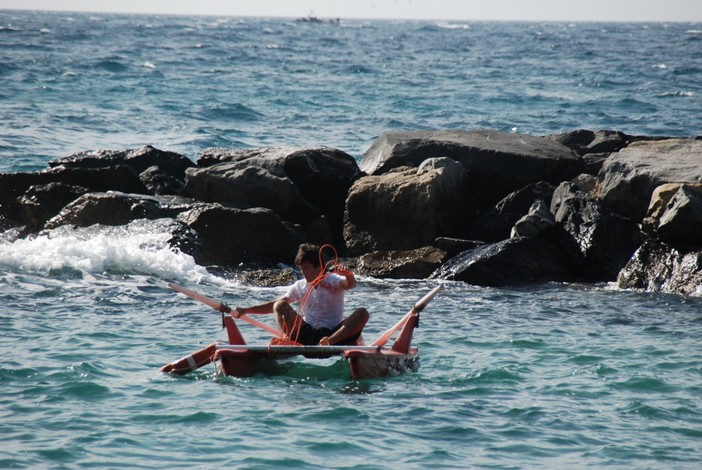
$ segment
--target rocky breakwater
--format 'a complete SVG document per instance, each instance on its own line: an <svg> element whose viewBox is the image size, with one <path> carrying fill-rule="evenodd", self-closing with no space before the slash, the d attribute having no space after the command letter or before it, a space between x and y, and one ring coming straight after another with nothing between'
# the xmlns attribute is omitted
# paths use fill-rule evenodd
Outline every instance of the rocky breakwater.
<svg viewBox="0 0 702 470"><path fill-rule="evenodd" d="M394 257L409 265L414 249L424 272L429 270L426 261L430 249L434 278L460 280L483 286L523 285L550 282L617 282L621 287L697 295L702 295L702 229L702 209L699 186L702 181L702 141L693 138L671 139L627 135L620 132L579 130L562 134L538 137L477 130L473 131L395 132L382 135L363 157L360 166L368 175L353 184L347 202L345 238L350 251L379 250L374 254L361 255L359 265L381 274L393 272L386 265L394 263L390 243L403 252ZM447 158L460 165L437 164ZM367 206L376 216L361 211ZM434 173L428 184L426 171Z"/></svg>
<svg viewBox="0 0 702 470"><path fill-rule="evenodd" d="M362 175L354 158L338 150L324 147L296 149L266 148L247 150L209 149L199 156L197 163L184 156L147 146L141 149L116 151L87 151L50 162L48 169L37 172L0 174L0 237L7 240L44 234L61 226L94 227L122 225L133 228L135 224L158 221L154 229L170 231L172 246L192 255L199 264L227 269L249 267L274 266L281 262L291 263L298 245L306 240L343 246L342 229L345 199L349 186Z"/></svg>
<svg viewBox="0 0 702 470"><path fill-rule="evenodd" d="M193 162L184 156L147 147L136 150L85 152L52 162L47 170L33 173L0 174L0 227L3 239L34 236L66 225L83 227L158 222L158 230L169 230L173 246L193 255L199 264L238 270L273 267L281 262L289 265L299 242L331 243L359 273L380 277L452 279L485 286L509 286L552 282L617 282L623 287L702 296L702 140L635 137L618 132L581 130L543 137L483 130L459 131L386 132L369 148L358 165L352 156L329 147L294 148L208 149Z"/></svg>

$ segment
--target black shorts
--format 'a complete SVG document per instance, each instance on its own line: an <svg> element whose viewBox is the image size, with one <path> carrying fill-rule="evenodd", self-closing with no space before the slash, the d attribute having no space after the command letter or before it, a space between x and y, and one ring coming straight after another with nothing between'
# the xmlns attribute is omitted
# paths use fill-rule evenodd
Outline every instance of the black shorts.
<svg viewBox="0 0 702 470"><path fill-rule="evenodd" d="M303 321L297 338L293 337L291 339L305 345L318 345L322 338L330 336L342 326L341 323L332 329L326 328L315 328L306 322ZM334 344L336 345L352 345L356 343L361 333Z"/></svg>

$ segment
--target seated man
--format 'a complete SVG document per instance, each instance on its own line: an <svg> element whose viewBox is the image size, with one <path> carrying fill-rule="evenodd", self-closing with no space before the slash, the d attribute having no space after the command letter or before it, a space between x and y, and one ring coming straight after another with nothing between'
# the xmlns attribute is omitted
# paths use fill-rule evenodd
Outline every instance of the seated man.
<svg viewBox="0 0 702 470"><path fill-rule="evenodd" d="M310 244L302 244L299 248L294 262L302 272L303 278L291 285L285 295L277 300L247 308L235 307L236 316L243 314L263 314L274 313L279 328L292 341L306 345L336 345L355 344L369 318L369 312L364 308L358 308L347 318L343 318L344 298L344 291L356 286L355 274L345 268L337 267L333 273L324 274L319 255L320 247ZM301 303L298 312L291 306L295 303Z"/></svg>

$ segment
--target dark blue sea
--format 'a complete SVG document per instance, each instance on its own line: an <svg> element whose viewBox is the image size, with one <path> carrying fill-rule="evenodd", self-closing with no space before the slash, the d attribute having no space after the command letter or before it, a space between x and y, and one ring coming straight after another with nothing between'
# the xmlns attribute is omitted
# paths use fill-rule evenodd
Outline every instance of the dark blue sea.
<svg viewBox="0 0 702 470"><path fill-rule="evenodd" d="M288 361L284 375L239 379L217 377L211 365L182 378L159 374L160 366L215 341L225 341L218 314L168 289L170 280L234 305L249 305L280 296L282 288L255 287L208 272L190 257L170 249L165 235L148 222L127 227L62 229L29 239L0 242L0 468L500 468L701 468L702 455L702 298L623 291L612 285L549 285L515 289L483 288L451 281L425 311L414 339L422 357L419 372L383 380L351 381L344 360ZM485 128L537 135L580 129L610 129L641 135L686 136L702 134L702 23L498 23L341 20L338 24L312 24L283 19L49 13L0 11L0 172L33 171L46 167L48 161L85 150L137 148L148 144L195 158L208 147L233 147L329 145L359 158L382 131ZM435 282L362 278L346 303L367 307L372 315L364 336L371 339L397 321ZM266 334L246 325L241 330L251 342L267 343Z"/></svg>

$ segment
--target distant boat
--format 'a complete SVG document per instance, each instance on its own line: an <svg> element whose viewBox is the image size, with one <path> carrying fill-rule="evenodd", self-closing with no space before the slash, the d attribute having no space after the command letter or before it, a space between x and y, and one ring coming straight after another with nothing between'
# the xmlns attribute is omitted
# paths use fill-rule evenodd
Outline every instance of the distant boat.
<svg viewBox="0 0 702 470"><path fill-rule="evenodd" d="M314 16L312 12L309 16L299 18L295 21L300 22L319 24L336 24L340 23L340 18L332 18L324 19Z"/></svg>

